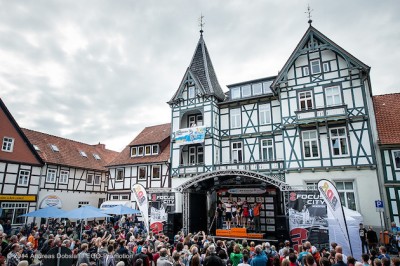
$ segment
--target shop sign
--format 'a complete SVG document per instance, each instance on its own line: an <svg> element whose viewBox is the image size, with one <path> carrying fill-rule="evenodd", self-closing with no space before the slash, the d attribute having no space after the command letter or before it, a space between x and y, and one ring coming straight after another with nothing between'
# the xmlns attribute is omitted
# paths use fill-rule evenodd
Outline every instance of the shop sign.
<svg viewBox="0 0 400 266"><path fill-rule="evenodd" d="M4 194L0 195L0 201L22 201L35 202L36 200L36 195L13 195Z"/></svg>
<svg viewBox="0 0 400 266"><path fill-rule="evenodd" d="M40 205L40 208L53 207L62 208L62 202L60 198L58 196L54 195L47 195L42 201Z"/></svg>
<svg viewBox="0 0 400 266"><path fill-rule="evenodd" d="M233 188L228 190L228 193L233 194L262 194L266 192L266 189L256 188Z"/></svg>

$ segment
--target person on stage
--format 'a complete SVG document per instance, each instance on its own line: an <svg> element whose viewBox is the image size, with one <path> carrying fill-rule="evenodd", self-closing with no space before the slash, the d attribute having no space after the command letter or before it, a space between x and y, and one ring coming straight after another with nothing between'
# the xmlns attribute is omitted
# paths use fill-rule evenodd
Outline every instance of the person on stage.
<svg viewBox="0 0 400 266"><path fill-rule="evenodd" d="M242 203L241 198L238 198L237 203L237 208L238 216L237 214L238 226L241 227L242 225L242 219L243 207L242 209L243 201Z"/></svg>
<svg viewBox="0 0 400 266"><path fill-rule="evenodd" d="M216 209L217 225L217 229L222 229L223 227L223 215L224 209L222 205L222 203L218 203L218 205Z"/></svg>
<svg viewBox="0 0 400 266"><path fill-rule="evenodd" d="M246 200L245 200L242 205L242 226L245 227L247 226L249 215L249 206Z"/></svg>
<svg viewBox="0 0 400 266"><path fill-rule="evenodd" d="M231 229L232 213L232 203L231 199L227 199L229 200L225 203L225 217L226 225L226 229Z"/></svg>
<svg viewBox="0 0 400 266"><path fill-rule="evenodd" d="M233 201L232 206L232 222L234 227L238 226L237 225L237 205L235 201Z"/></svg>

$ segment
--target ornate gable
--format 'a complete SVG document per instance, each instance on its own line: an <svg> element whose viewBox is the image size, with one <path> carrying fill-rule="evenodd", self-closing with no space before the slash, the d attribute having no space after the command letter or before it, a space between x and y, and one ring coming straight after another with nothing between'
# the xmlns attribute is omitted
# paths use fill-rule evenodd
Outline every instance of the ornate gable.
<svg viewBox="0 0 400 266"><path fill-rule="evenodd" d="M288 72L290 68L298 57L317 51L330 50L334 52L344 59L346 62L348 69L358 69L364 72L369 73L370 67L365 64L346 51L341 47L327 37L316 29L314 27L310 26L287 61L272 84L271 87L275 92L279 84L287 81Z"/></svg>

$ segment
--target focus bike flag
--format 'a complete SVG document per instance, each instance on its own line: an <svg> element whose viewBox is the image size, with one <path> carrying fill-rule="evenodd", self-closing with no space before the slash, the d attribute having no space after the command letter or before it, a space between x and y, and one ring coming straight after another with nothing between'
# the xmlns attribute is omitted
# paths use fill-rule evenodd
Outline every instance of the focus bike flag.
<svg viewBox="0 0 400 266"><path fill-rule="evenodd" d="M320 192L323 199L325 200L328 210L336 221L339 226L341 232L346 243L350 250L350 253L353 254L351 244L349 239L349 235L346 220L345 220L343 207L337 190L335 186L329 181L325 179L323 179L318 182L318 189Z"/></svg>
<svg viewBox="0 0 400 266"><path fill-rule="evenodd" d="M149 218L148 211L149 207L148 202L147 193L143 185L139 184L135 184L132 188L133 195L135 200L136 200L138 207L143 217L144 225L148 233L149 231Z"/></svg>

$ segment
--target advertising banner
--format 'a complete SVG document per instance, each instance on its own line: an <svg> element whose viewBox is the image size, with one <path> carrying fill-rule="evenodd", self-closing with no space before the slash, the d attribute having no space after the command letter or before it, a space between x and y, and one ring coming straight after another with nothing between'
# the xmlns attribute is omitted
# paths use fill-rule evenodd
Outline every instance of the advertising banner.
<svg viewBox="0 0 400 266"><path fill-rule="evenodd" d="M335 186L328 180L323 179L318 182L318 187L320 194L324 200L328 208L328 210L332 215L335 220L339 225L340 230L344 238L346 243L349 248L351 253L353 253L349 239L349 235L343 209L338 192Z"/></svg>
<svg viewBox="0 0 400 266"><path fill-rule="evenodd" d="M289 221L290 237L295 249L298 250L298 246L306 241L310 241L318 250L324 247L329 249L329 238L327 209L324 200L318 191L294 191L289 193Z"/></svg>
<svg viewBox="0 0 400 266"><path fill-rule="evenodd" d="M205 138L206 128L205 126L200 126L196 127L193 127L181 129L175 132L175 143L178 145L184 145L198 143L203 143Z"/></svg>
<svg viewBox="0 0 400 266"><path fill-rule="evenodd" d="M148 202L147 193L143 185L139 184L135 184L132 188L132 194L135 200L142 215L144 223L144 225L146 228L147 232L149 232L149 216L148 211L149 207Z"/></svg>

